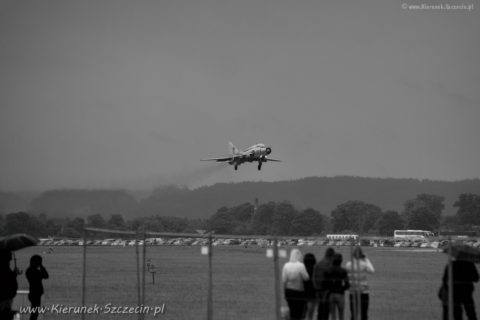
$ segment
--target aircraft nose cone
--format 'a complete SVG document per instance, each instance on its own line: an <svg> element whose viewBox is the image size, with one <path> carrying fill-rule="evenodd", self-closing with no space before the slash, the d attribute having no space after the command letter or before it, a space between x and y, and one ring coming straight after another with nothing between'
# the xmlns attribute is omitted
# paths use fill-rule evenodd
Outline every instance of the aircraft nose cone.
<svg viewBox="0 0 480 320"><path fill-rule="evenodd" d="M272 151L270 147L267 147L266 149L266 153L267 155L271 153L271 151Z"/></svg>

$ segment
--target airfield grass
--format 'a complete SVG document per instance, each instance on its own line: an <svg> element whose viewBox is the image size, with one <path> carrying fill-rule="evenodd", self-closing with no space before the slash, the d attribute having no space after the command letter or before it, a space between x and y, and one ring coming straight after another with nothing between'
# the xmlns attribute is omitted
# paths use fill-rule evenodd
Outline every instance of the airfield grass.
<svg viewBox="0 0 480 320"><path fill-rule="evenodd" d="M372 320L391 319L395 320L430 319L441 319L441 306L437 293L447 258L445 254L427 250L405 250L390 248L363 248L377 270L368 278L371 286L369 315ZM213 319L226 319L275 320L274 271L273 259L266 258L265 248L213 247ZM145 315L145 319L207 319L208 257L200 254L200 247L178 246L147 246L147 256L156 267L155 285L150 274L146 274L146 306L165 306L164 313L153 317L153 310ZM87 289L86 304L90 306L98 305L103 307L109 303L113 306L137 306L137 284L135 247L88 247L87 260ZM50 274L50 279L44 281L45 291L43 305L61 304L66 307L79 306L81 302L82 264L82 247L55 247L54 254L44 254L46 247L33 247L16 252L17 263L20 268L26 270L31 254L41 254L44 259L44 264ZM137 319L139 315L101 313L86 315L85 319ZM38 319L81 319L81 315L48 312ZM312 252L318 258L323 256L326 247L300 247L303 253ZM350 247L335 248L344 255L344 261L350 257ZM19 289L28 289L28 284L23 273L19 279ZM28 305L27 297L17 297L16 305ZM475 294L476 308L480 311L480 294L478 288ZM283 257L280 261L280 269L286 261ZM347 306L346 318L351 317Z"/></svg>

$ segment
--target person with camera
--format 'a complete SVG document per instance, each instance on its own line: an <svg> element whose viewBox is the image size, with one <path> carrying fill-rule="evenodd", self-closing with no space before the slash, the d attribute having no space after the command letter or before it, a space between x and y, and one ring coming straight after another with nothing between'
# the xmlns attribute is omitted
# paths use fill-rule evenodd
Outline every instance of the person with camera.
<svg viewBox="0 0 480 320"><path fill-rule="evenodd" d="M375 272L375 270L371 262L363 252L360 246L356 246L352 254L352 260L346 263L346 270L348 271L350 287L350 300L351 320L368 320L369 296L369 287L367 279L367 274L371 274Z"/></svg>
<svg viewBox="0 0 480 320"><path fill-rule="evenodd" d="M42 264L42 257L38 255L33 255L30 260L30 265L26 272L26 276L28 280L29 284L29 292L28 297L31 303L31 311L30 320L36 320L38 316L38 309L41 305L41 296L43 295L44 291L42 280L50 278L46 270Z"/></svg>

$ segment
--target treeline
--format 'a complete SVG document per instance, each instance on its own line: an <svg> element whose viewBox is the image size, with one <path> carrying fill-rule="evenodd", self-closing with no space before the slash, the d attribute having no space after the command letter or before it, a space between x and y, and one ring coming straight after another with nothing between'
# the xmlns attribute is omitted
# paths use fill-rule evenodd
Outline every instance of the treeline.
<svg viewBox="0 0 480 320"><path fill-rule="evenodd" d="M48 217L44 214L33 214L22 212L0 215L0 234L26 233L39 237L56 236L74 238L81 237L84 226L90 227L132 231L144 228L150 231L161 232L194 233L198 230L212 231L217 234L250 235L319 236L329 233L352 233L375 236L392 236L394 229L416 229L436 231L444 230L453 231L465 231L480 230L480 194L462 193L454 203L455 216L444 216L445 205L443 196L422 193L406 201L401 211L383 210L377 205L361 201L347 201L337 206L327 215L312 208L298 209L291 203L286 201L278 202L273 201L258 205L246 203L231 207L221 207L207 219L192 219L154 215L126 220L122 214L112 214L106 218L100 214L93 214L86 217L66 218Z"/></svg>
<svg viewBox="0 0 480 320"><path fill-rule="evenodd" d="M17 212L4 215L0 215L0 236L17 233L26 233L40 238L45 237L55 237L78 238L82 237L84 227L100 228L124 231L134 231L144 227L149 231L164 232L189 233L195 233L197 229L202 229L205 225L205 221L184 218L156 216L125 220L123 216L119 214L112 214L106 219L102 214L94 214L87 217L66 218L48 217L44 214L33 214L25 212Z"/></svg>
<svg viewBox="0 0 480 320"><path fill-rule="evenodd" d="M360 201L347 201L339 205L331 211L329 215L325 215L314 209L297 210L292 204L286 202L261 204L255 211L252 204L245 204L231 208L223 207L207 220L207 228L217 233L228 234L250 234L310 236L323 235L330 232L339 233L353 233L362 235L381 236L392 236L395 229L412 229L429 230L437 232L441 230L460 231L472 230L476 226L480 229L480 195L466 193L461 194L453 206L457 211L454 216L444 216L443 212L445 208L443 196L427 194L420 194L404 203L403 209L399 212L392 210L383 210L377 205Z"/></svg>
<svg viewBox="0 0 480 320"><path fill-rule="evenodd" d="M301 211L307 208L312 208L328 216L337 206L350 200L356 200L368 203L373 203L386 210L402 211L404 202L415 197L417 194L430 193L444 197L444 216L454 215L455 211L453 204L461 193L480 194L480 180L476 179L451 182L410 179L390 179L351 177L310 177L291 181L223 183L192 189L173 186L162 187L149 192L136 192L125 190L92 190L70 189L46 191L41 193L14 193L0 192L0 214L23 211L36 214L44 213L51 217L81 217L85 219L90 215L101 213L107 217L113 214L121 214L125 218L148 217L153 215L208 219L220 207L232 207L245 202L251 202L257 197L262 203L287 201Z"/></svg>
<svg viewBox="0 0 480 320"><path fill-rule="evenodd" d="M249 235L251 234L260 235L319 235L324 231L328 229L328 217L311 208L299 211L290 202L270 202L265 204L259 205L257 209L251 203L246 203L232 208L222 207L206 221L206 228L213 231L218 234Z"/></svg>

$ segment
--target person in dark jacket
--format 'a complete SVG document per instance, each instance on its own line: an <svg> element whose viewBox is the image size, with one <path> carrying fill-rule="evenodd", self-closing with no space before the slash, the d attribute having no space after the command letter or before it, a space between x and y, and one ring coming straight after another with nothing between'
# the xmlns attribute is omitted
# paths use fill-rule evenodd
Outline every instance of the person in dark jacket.
<svg viewBox="0 0 480 320"><path fill-rule="evenodd" d="M35 309L41 306L41 297L44 292L42 281L44 279L48 279L49 276L46 270L42 264L42 257L38 255L33 255L30 260L30 265L26 272L26 276L28 280L29 284L29 293L28 297L31 303L31 306L33 310L30 317L30 320L36 320L38 316L38 310Z"/></svg>
<svg viewBox="0 0 480 320"><path fill-rule="evenodd" d="M304 257L304 264L306 268L308 274L310 278L309 280L304 282L305 295L307 302L305 320L313 320L313 317L316 305L316 295L312 280L313 274L313 270L316 263L316 259L313 253L307 253Z"/></svg>
<svg viewBox="0 0 480 320"><path fill-rule="evenodd" d="M327 278L330 284L328 285L330 293L329 298L329 308L331 315L331 320L337 320L337 310L338 312L338 319L344 320L345 299L344 296L345 291L350 287L348 277L347 270L341 267L343 259L342 255L339 253L335 253L332 259L332 266L327 273Z"/></svg>
<svg viewBox="0 0 480 320"><path fill-rule="evenodd" d="M328 280L326 276L327 271L331 268L332 264L332 259L335 252L333 248L329 247L326 250L324 258L320 261L316 263L314 267L313 276L313 284L315 289L318 302L318 309L317 320L328 320L329 314L329 308L328 297L329 295Z"/></svg>
<svg viewBox="0 0 480 320"><path fill-rule="evenodd" d="M17 279L17 274L16 270L11 270L10 265L10 261L12 260L12 256L10 251L0 251L0 319L13 319L12 303L15 296L18 288Z"/></svg>
<svg viewBox="0 0 480 320"><path fill-rule="evenodd" d="M472 295L473 295L474 287L473 283L479 281L479 275L475 266L474 263L469 261L456 260L452 262L453 286L453 312L454 320L462 320L462 305L465 310L468 320L477 320L475 309L475 304ZM442 280L442 289L438 296L442 300L443 310L443 319L448 320L448 285L449 281L448 272L448 264L445 268L444 274Z"/></svg>

